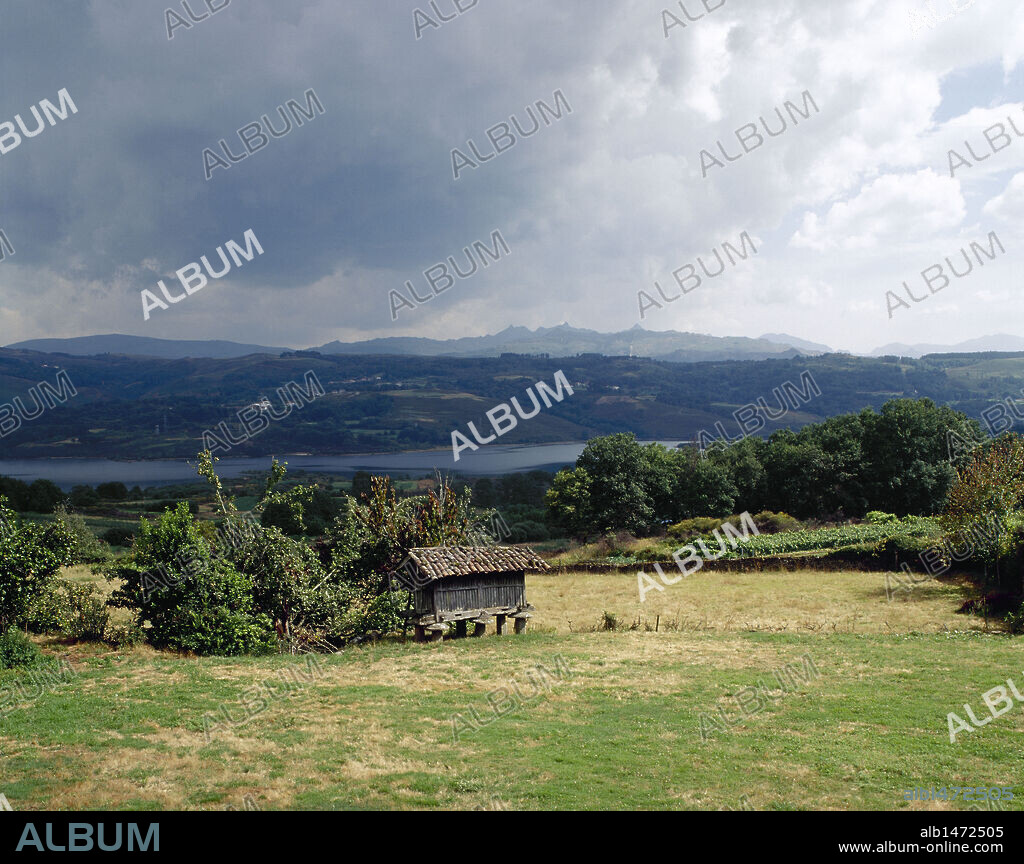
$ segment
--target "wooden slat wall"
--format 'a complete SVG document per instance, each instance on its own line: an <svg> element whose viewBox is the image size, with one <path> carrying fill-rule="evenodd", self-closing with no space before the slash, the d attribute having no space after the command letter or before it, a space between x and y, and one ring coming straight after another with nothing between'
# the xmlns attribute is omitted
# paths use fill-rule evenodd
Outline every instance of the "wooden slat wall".
<svg viewBox="0 0 1024 864"><path fill-rule="evenodd" d="M489 574L477 577L471 576L450 578L436 583L433 587L433 605L429 599L429 588L417 594L416 608L418 612L450 612L525 605L525 582L524 573ZM426 607L421 608L421 601Z"/></svg>

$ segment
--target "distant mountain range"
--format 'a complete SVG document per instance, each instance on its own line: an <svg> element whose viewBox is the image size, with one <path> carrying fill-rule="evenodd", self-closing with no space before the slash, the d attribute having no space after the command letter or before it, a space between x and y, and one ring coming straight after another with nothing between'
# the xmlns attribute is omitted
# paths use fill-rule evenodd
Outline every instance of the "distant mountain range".
<svg viewBox="0 0 1024 864"><path fill-rule="evenodd" d="M29 340L6 346L11 349L29 350L45 353L62 353L74 356L93 356L109 354L168 359L202 358L221 359L242 357L254 354L279 354L290 349L251 345L219 340L172 340L114 334L58 339L43 339Z"/></svg>
<svg viewBox="0 0 1024 864"><path fill-rule="evenodd" d="M648 331L636 324L632 329L616 333L604 333L563 324L555 327L532 329L512 326L496 334L442 340L418 337L388 337L348 343L335 341L308 350L327 355L373 355L451 357L497 357L503 354L546 355L553 357L574 357L583 353L607 356L633 356L682 363L705 361L779 359L835 353L829 346L778 333L765 334L758 338L724 337L673 331ZM113 334L60 339L25 340L5 347L12 349L83 356L108 354L169 359L201 358L227 359L259 354L278 356L294 349L216 340L173 340ZM916 358L933 353L1024 352L1024 338L999 333L951 345L893 343L874 350L868 357L895 355Z"/></svg>
<svg viewBox="0 0 1024 864"><path fill-rule="evenodd" d="M719 337L694 333L648 331L638 325L629 330L616 333L601 333L594 330L575 328L564 322L561 326L531 330L525 327L509 327L497 334L479 337L468 337L446 340L394 337L351 343L333 342L315 349L325 354L387 354L466 357L496 357L506 353L570 357L582 354L598 354L606 356L633 356L679 362L691 362L711 360L789 358L803 353L794 346L761 339L742 337Z"/></svg>
<svg viewBox="0 0 1024 864"><path fill-rule="evenodd" d="M808 354L826 354L835 353L835 350L826 345L815 343L785 334L765 334L758 338L765 341L791 346Z"/></svg>
<svg viewBox="0 0 1024 864"><path fill-rule="evenodd" d="M444 340L414 337L388 337L348 343L336 341L308 350L330 355L372 355L458 357L497 357L506 353L561 357L591 354L610 356L633 356L679 362L713 361L739 359L786 359L808 353L828 353L829 348L782 336L759 339L743 337L721 337L692 333L647 331L637 325L631 330L610 334L572 327L566 323L556 327L544 328L509 327L497 334ZM41 339L25 341L6 346L11 349L89 356L108 354L176 359L203 357L217 359L235 358L256 354L280 355L293 349L220 341L184 341L120 335L104 335L63 339Z"/></svg>
<svg viewBox="0 0 1024 864"><path fill-rule="evenodd" d="M951 345L921 344L910 345L899 343L893 343L874 350L870 356L881 356L892 355L919 358L927 354L999 352L1017 352L1024 351L1024 338L1005 334L995 334L974 339Z"/></svg>

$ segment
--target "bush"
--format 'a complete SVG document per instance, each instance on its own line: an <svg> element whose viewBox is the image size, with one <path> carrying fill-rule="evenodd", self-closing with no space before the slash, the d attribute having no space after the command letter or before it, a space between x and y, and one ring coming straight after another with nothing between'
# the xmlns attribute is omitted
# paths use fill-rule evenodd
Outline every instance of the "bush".
<svg viewBox="0 0 1024 864"><path fill-rule="evenodd" d="M44 592L49 583L61 567L71 563L76 542L62 523L57 522L45 527L32 524L18 524L14 513L5 507L5 499L0 498L0 633L24 619L28 607L38 595Z"/></svg>
<svg viewBox="0 0 1024 864"><path fill-rule="evenodd" d="M674 539L685 541L703 537L719 529L727 522L737 528L742 528L742 520L740 514L723 519L708 517L698 517L684 520L669 527L666 533ZM804 523L784 512L774 512L765 510L752 517L760 534L773 534L788 531L800 531Z"/></svg>
<svg viewBox="0 0 1024 864"><path fill-rule="evenodd" d="M72 488L70 495L70 499L71 503L74 507L81 508L94 506L100 504L100 497L93 488L87 485L77 485Z"/></svg>
<svg viewBox="0 0 1024 864"><path fill-rule="evenodd" d="M0 669L10 669L26 667L35 665L41 660L42 656L38 648L21 633L13 628L0 635Z"/></svg>
<svg viewBox="0 0 1024 864"><path fill-rule="evenodd" d="M755 514L752 518L760 533L772 534L784 531L795 531L803 528L801 521L784 512L763 511ZM731 517L729 521L735 525L739 525L739 517Z"/></svg>
<svg viewBox="0 0 1024 864"><path fill-rule="evenodd" d="M894 569L899 567L900 563L919 563L921 554L935 545L933 541L927 537L899 533L886 538L875 544L873 551L875 555L881 559L882 563L888 565L891 560Z"/></svg>
<svg viewBox="0 0 1024 864"><path fill-rule="evenodd" d="M36 633L58 633L78 641L99 641L103 639L109 616L106 604L95 585L79 585L66 580L57 580L30 605L26 619L28 628Z"/></svg>
<svg viewBox="0 0 1024 864"><path fill-rule="evenodd" d="M224 561L210 561L194 573L187 575L173 587L154 591L149 601L139 611L139 618L150 621L149 640L155 647L191 652L196 654L225 656L266 653L277 648L270 618L253 614L252 594L253 586L249 578Z"/></svg>
<svg viewBox="0 0 1024 864"><path fill-rule="evenodd" d="M25 618L25 624L30 631L38 634L57 633L64 632L69 626L71 617L67 594L62 591L60 585L65 584L62 580L58 580L54 583L50 583L44 591L34 598L28 607Z"/></svg>
<svg viewBox="0 0 1024 864"><path fill-rule="evenodd" d="M965 601L957 611L958 614L971 614L989 616L1015 616L1020 614L1021 598L1017 595L1004 592L993 591L980 598Z"/></svg>
<svg viewBox="0 0 1024 864"><path fill-rule="evenodd" d="M503 538L509 542L516 543L543 541L550 539L550 533L548 527L542 523L534 521L521 521L513 524L510 529L511 535L507 538Z"/></svg>
<svg viewBox="0 0 1024 864"><path fill-rule="evenodd" d="M870 511L865 514L865 521L874 525L882 525L900 521L898 517L894 514L881 511Z"/></svg>
<svg viewBox="0 0 1024 864"><path fill-rule="evenodd" d="M94 585L84 586L70 586L71 623L66 633L70 638L80 641L103 641L110 615L105 600Z"/></svg>
<svg viewBox="0 0 1024 864"><path fill-rule="evenodd" d="M267 528L244 536L244 541L225 550L231 564L251 580L254 610L274 622L281 632L290 637L295 625L324 632L331 630L330 622L335 615L338 599L334 594L325 570L317 553L306 544L287 538L278 528Z"/></svg>
<svg viewBox="0 0 1024 864"><path fill-rule="evenodd" d="M118 482L109 482L99 484L96 488L97 495L102 499L116 501L125 501L128 497L128 491L124 483Z"/></svg>
<svg viewBox="0 0 1024 864"><path fill-rule="evenodd" d="M54 511L55 522L61 523L64 529L73 539L74 544L71 563L100 563L109 559L109 548L97 538L88 527L83 516L68 510L62 502Z"/></svg>
<svg viewBox="0 0 1024 864"><path fill-rule="evenodd" d="M106 574L109 580L120 580L122 584L111 596L110 605L133 610L138 628L149 621L148 639L154 646L202 654L227 655L266 653L276 648L276 639L271 620L255 610L253 580L228 561L213 558L209 542L193 519L186 504L181 502L174 511L168 511L153 525L142 520L131 556Z"/></svg>
<svg viewBox="0 0 1024 864"><path fill-rule="evenodd" d="M1015 634L1019 634L1024 633L1024 602L1018 609L1007 614L1005 620L1011 632Z"/></svg>
<svg viewBox="0 0 1024 864"><path fill-rule="evenodd" d="M712 517L697 517L683 520L671 526L667 530L668 535L678 540L690 540L708 534L721 527L725 520Z"/></svg>
<svg viewBox="0 0 1024 864"><path fill-rule="evenodd" d="M146 632L135 624L126 625L109 625L104 634L104 641L117 648L128 648L137 646L146 642Z"/></svg>
<svg viewBox="0 0 1024 864"><path fill-rule="evenodd" d="M130 547L134 539L134 532L128 529L116 528L110 528L101 535L102 540L112 546L125 547Z"/></svg>

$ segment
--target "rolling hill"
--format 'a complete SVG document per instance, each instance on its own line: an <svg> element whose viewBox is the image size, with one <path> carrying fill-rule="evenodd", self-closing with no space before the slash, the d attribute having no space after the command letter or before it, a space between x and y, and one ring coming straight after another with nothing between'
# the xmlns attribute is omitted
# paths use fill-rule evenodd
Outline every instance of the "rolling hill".
<svg viewBox="0 0 1024 864"><path fill-rule="evenodd" d="M15 415L12 399L19 399L25 415L35 414L32 390L64 370L78 395L0 435L0 457L104 457L137 459L193 456L201 447L202 434L223 422L240 431L237 411L265 397L280 410L279 389L314 372L327 393L234 448L232 455L262 456L271 453L327 454L408 450L451 446L451 433L473 421L479 430L487 428L486 412L514 396L528 406L527 389L563 370L575 391L572 397L543 410L501 438L503 445L577 441L624 430L645 439L689 440L703 430L715 437L716 422L733 438L741 432L733 413L760 400L778 411L783 383L799 384L805 371L813 376L821 395L764 427L762 434L880 405L892 397L928 397L978 418L985 408L1024 391L1024 354L955 355L920 359L865 358L842 355L683 364L642 358L586 356L562 359L515 356L476 358L331 355L303 352L220 359L137 358L111 355L86 357L0 349L0 400Z"/></svg>

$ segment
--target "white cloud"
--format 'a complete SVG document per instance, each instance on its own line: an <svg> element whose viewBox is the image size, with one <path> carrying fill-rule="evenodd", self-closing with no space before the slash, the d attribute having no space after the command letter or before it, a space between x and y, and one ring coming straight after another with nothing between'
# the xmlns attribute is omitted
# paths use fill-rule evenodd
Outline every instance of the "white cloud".
<svg viewBox="0 0 1024 864"><path fill-rule="evenodd" d="M912 242L955 230L965 218L966 206L958 184L938 175L929 168L912 174L888 174L880 177L865 186L851 200L834 203L822 218L812 212L804 215L801 228L792 237L790 245L822 251L833 249L860 250L886 244Z"/></svg>
<svg viewBox="0 0 1024 864"><path fill-rule="evenodd" d="M1024 220L1024 171L1014 175L1002 193L988 201L982 209L985 214L994 217L1015 227L1019 227Z"/></svg>

